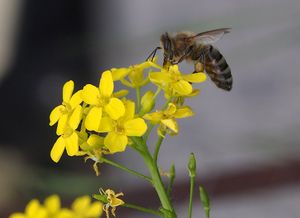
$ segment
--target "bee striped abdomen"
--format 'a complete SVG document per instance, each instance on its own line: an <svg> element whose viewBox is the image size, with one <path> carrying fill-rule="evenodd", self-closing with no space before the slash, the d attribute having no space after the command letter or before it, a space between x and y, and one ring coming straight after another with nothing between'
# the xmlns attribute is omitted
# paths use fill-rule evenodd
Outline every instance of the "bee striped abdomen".
<svg viewBox="0 0 300 218"><path fill-rule="evenodd" d="M230 91L232 87L232 77L230 68L227 63L224 57L217 49L210 45L207 51L204 56L204 67L206 72L211 79L216 85L218 87L227 91Z"/></svg>

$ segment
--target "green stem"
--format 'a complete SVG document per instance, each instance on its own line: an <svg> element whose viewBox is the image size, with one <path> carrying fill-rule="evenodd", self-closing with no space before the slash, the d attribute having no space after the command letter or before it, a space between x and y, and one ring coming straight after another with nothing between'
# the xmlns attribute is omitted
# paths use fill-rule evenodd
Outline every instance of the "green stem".
<svg viewBox="0 0 300 218"><path fill-rule="evenodd" d="M147 181L151 183L152 183L152 182L151 178L148 177L140 173L130 169L124 166L112 161L107 159L103 157L102 158L101 156L100 161L102 161L106 163L116 167L123 170L136 176L146 180Z"/></svg>
<svg viewBox="0 0 300 218"><path fill-rule="evenodd" d="M159 94L161 90L161 89L159 86L153 96L153 100L155 100Z"/></svg>
<svg viewBox="0 0 300 218"><path fill-rule="evenodd" d="M137 210L142 212L149 213L155 215L162 216L163 214L161 212L147 208L142 207L137 205L125 203L122 205L121 206Z"/></svg>
<svg viewBox="0 0 300 218"><path fill-rule="evenodd" d="M137 87L136 90L137 106L138 112L140 111L141 107L141 100L140 91L140 87Z"/></svg>
<svg viewBox="0 0 300 218"><path fill-rule="evenodd" d="M167 189L167 193L170 197L172 189L174 182L176 174L175 168L174 164L172 164L169 172L170 174L169 183Z"/></svg>
<svg viewBox="0 0 300 218"><path fill-rule="evenodd" d="M158 155L163 139L164 141L164 136L159 135L155 148L154 155L153 154L153 159L155 163L156 165L157 163Z"/></svg>
<svg viewBox="0 0 300 218"><path fill-rule="evenodd" d="M172 98L171 98L167 99L167 100L163 106L162 109L163 110L167 108L169 103L171 102Z"/></svg>
<svg viewBox="0 0 300 218"><path fill-rule="evenodd" d="M188 218L191 218L192 216L192 206L193 196L194 190L195 178L196 177L192 176L190 178L190 186L189 201L188 216Z"/></svg>
<svg viewBox="0 0 300 218"><path fill-rule="evenodd" d="M142 140L139 141L135 140L134 142L142 143L141 147L142 146L144 147L144 151L139 153L143 156L143 157L146 164L150 173L152 179L152 183L157 193L162 205L162 207L170 212L172 218L176 218L176 214L172 205L169 198L162 181L156 162L155 163L147 147L146 143Z"/></svg>
<svg viewBox="0 0 300 218"><path fill-rule="evenodd" d="M147 131L144 136L144 140L147 141L150 134L155 125L154 124L150 124L148 127Z"/></svg>

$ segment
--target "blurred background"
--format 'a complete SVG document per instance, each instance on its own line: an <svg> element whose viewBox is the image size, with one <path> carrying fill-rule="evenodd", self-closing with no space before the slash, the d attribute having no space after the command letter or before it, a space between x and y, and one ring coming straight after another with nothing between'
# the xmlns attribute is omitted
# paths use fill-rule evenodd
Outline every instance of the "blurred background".
<svg viewBox="0 0 300 218"><path fill-rule="evenodd" d="M233 90L228 93L218 89L209 81L200 86L202 91L197 100L188 102L194 109L196 117L180 121L180 134L167 140L163 145L159 159L162 169L167 170L173 162L176 166L177 176L173 198L179 213L178 217L186 217L188 197L188 175L186 165L190 152L194 152L198 161L198 182L205 186L211 197L212 205L212 217L299 218L300 190L300 115L300 82L299 63L300 41L300 2L296 0L234 0L142 1L138 0L110 1L0 0L0 93L2 105L0 109L1 118L0 135L0 217L7 217L12 211L23 211L27 201L35 197L42 200L49 194L58 193L66 206L77 195L97 193L99 186L125 192L125 199L154 209L158 204L155 194L148 184L109 166L101 165L101 177L96 177L92 169L92 162L85 163L81 158L68 158L64 156L58 164L54 164L49 157L50 150L56 138L55 129L48 126L50 111L61 102L61 89L66 80L74 79L77 90L87 83L97 84L101 71L114 67L123 67L142 62L159 42L160 34L166 31L173 32L187 30L198 32L224 27L232 27L232 32L226 35L216 44L231 67L234 79ZM113 156L116 161L146 174L142 161L130 148L124 153ZM118 208L118 217L141 217L140 213ZM204 217L196 194L194 217ZM182 64L182 72L190 72L194 68L190 65Z"/></svg>

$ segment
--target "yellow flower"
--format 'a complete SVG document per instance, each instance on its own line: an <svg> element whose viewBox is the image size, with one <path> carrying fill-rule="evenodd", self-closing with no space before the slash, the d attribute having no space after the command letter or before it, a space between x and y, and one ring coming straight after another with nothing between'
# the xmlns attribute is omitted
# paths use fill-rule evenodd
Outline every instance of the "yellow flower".
<svg viewBox="0 0 300 218"><path fill-rule="evenodd" d="M52 195L48 197L47 197L44 202L45 207L48 212L50 217L58 215L58 212L59 214L61 208L61 204L60 199L58 195Z"/></svg>
<svg viewBox="0 0 300 218"><path fill-rule="evenodd" d="M79 124L80 123L83 111L82 106L78 105L70 116L68 116L63 120L64 128L63 128L59 131L59 135L61 135L57 140L53 146L51 150L50 155L51 159L55 162L59 161L66 147L67 154L70 156L75 156L79 149L79 140L77 131L75 131Z"/></svg>
<svg viewBox="0 0 300 218"><path fill-rule="evenodd" d="M111 71L105 71L102 75L100 80L99 87L96 87L90 84L86 85L83 89L82 95L83 101L91 106L87 114L85 121L85 127L91 131L95 131L99 132L99 128L101 121L103 111L107 113L112 119L117 119L124 115L125 109L123 102L117 98L113 96L114 86Z"/></svg>
<svg viewBox="0 0 300 218"><path fill-rule="evenodd" d="M116 69L116 68L111 69L114 82L116 80L120 80L123 84L131 88L138 88L143 86L147 84L148 82L148 78L146 77L145 79L144 74L145 69L152 67L158 68L162 68L153 62L153 61L148 60L140 64L133 65L128 68L120 68ZM126 76L128 76L128 79L125 79Z"/></svg>
<svg viewBox="0 0 300 218"><path fill-rule="evenodd" d="M194 115L193 111L188 107L186 106L178 108L177 108L175 104L171 103L170 102L167 109L163 111L159 111L147 114L144 115L143 118L150 121L151 123L156 124L160 124L160 126L158 129L158 134L162 136L164 135L163 133L167 131L170 134L177 134L179 130L178 125L176 119L179 118L183 118L187 117L192 116Z"/></svg>
<svg viewBox="0 0 300 218"><path fill-rule="evenodd" d="M117 197L125 195L122 192L117 194L112 190L110 189L105 190L107 191L101 190L100 189L100 194L105 195L107 199L108 203L107 203L103 206L103 210L106 214L106 217L109 218L109 214L110 214L109 209L111 206L111 214L114 216L116 216L115 211L116 211L116 207L125 204L123 203L125 202Z"/></svg>
<svg viewBox="0 0 300 218"><path fill-rule="evenodd" d="M99 127L100 132L109 132L105 137L104 142L105 147L112 153L121 152L125 150L128 143L128 136L142 136L146 132L147 128L145 121L141 118L134 118L135 112L135 103L131 101L127 100L125 103L126 110L124 115L118 119L112 119L108 117L103 117L100 128Z"/></svg>
<svg viewBox="0 0 300 218"><path fill-rule="evenodd" d="M193 87L192 87L191 83L200 83L206 80L206 76L204 73L200 72L192 74L185 75L181 74L178 68L178 65L172 65L167 69L163 69L162 68L160 72L153 72L149 73L149 78L151 82L157 85L163 89L168 98L170 97L181 96L186 96L190 95L193 91Z"/></svg>
<svg viewBox="0 0 300 218"><path fill-rule="evenodd" d="M23 213L14 213L9 216L9 218L47 218L47 211L40 203L37 199L32 199L28 204L25 209L25 212Z"/></svg>
<svg viewBox="0 0 300 218"><path fill-rule="evenodd" d="M66 82L63 87L63 100L62 104L56 107L51 111L50 116L50 121L49 125L52 126L56 123L58 122L57 131L57 135L61 135L66 125L68 120L68 116L70 116L76 107L82 102L81 94L82 90L78 91L73 95L72 95L74 88L74 83L71 79L70 81Z"/></svg>
<svg viewBox="0 0 300 218"><path fill-rule="evenodd" d="M48 197L47 197L44 202L44 206L47 211L48 215L48 218L73 218L74 216L72 211L66 208L61 208L61 203L60 199L58 195L52 195Z"/></svg>
<svg viewBox="0 0 300 218"><path fill-rule="evenodd" d="M91 203L91 198L88 196L83 196L76 199L75 200L72 205L72 210L65 208L61 208L61 204L60 199L58 195L51 195L45 199L44 204L45 205L41 205L38 200L34 199L29 202L25 209L25 213L14 213L8 218L99 218L102 213L102 209L103 205L99 202L95 202Z"/></svg>
<svg viewBox="0 0 300 218"><path fill-rule="evenodd" d="M102 203L98 202L91 202L91 197L89 196L83 196L78 198L72 203L72 207L73 217L71 218L99 218L102 213Z"/></svg>

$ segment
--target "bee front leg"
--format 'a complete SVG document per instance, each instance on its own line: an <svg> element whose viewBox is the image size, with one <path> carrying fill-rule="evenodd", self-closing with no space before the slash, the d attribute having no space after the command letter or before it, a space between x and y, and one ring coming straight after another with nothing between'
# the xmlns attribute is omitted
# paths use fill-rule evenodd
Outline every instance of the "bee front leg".
<svg viewBox="0 0 300 218"><path fill-rule="evenodd" d="M164 58L163 65L164 70L165 69L169 69L170 65L171 67L171 62L166 58Z"/></svg>

